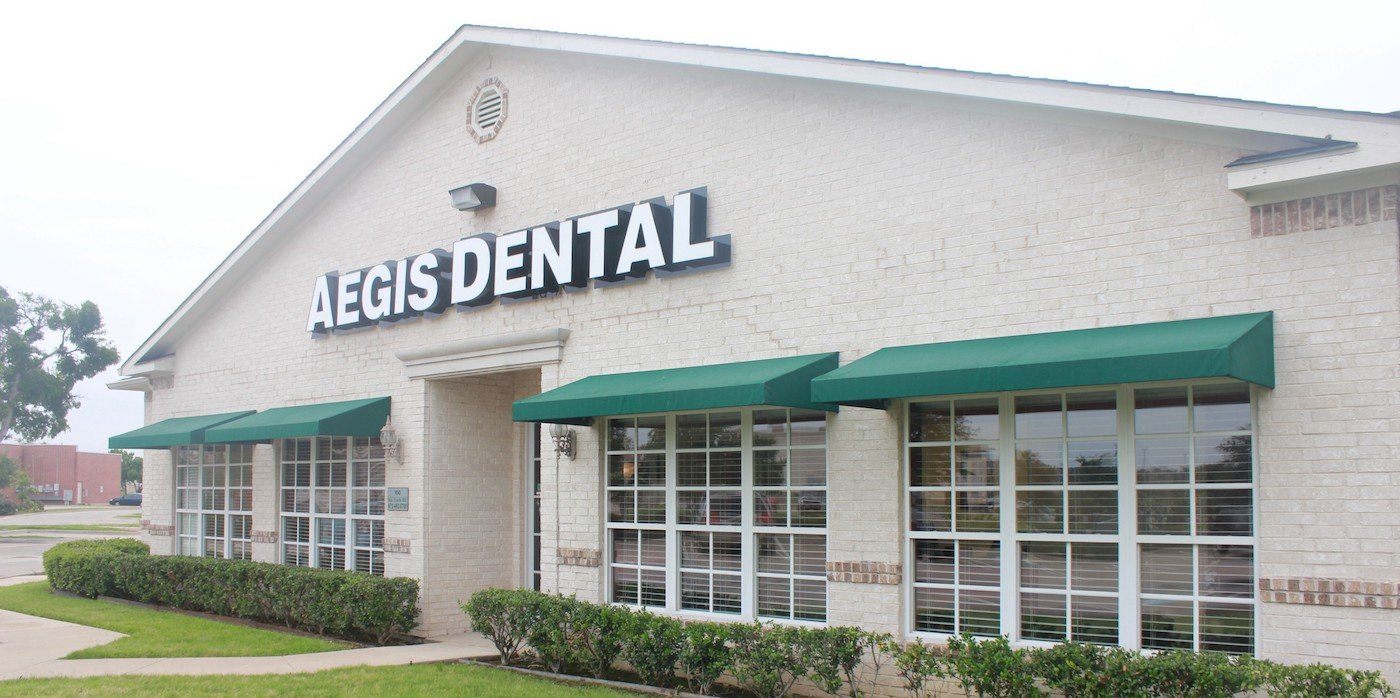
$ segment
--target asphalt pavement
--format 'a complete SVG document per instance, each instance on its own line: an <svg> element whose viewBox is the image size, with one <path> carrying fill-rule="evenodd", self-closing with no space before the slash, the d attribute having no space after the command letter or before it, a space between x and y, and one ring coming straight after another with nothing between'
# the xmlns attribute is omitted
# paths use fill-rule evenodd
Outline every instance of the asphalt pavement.
<svg viewBox="0 0 1400 698"><path fill-rule="evenodd" d="M41 512L13 515L0 517L0 579L17 576L42 573L42 554L49 548L65 540L138 536L137 519L130 515L140 513L140 508L103 505L53 506ZM26 527L56 527L70 525L97 525L129 527L130 533L111 533L80 531L67 531L57 528L50 530L32 530ZM15 530L13 526L25 526L24 530Z"/></svg>

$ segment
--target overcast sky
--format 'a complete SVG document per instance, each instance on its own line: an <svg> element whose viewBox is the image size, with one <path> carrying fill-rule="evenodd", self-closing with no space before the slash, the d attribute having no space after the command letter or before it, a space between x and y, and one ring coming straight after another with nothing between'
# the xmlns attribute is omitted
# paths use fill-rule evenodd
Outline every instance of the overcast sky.
<svg viewBox="0 0 1400 698"><path fill-rule="evenodd" d="M0 286L100 305L112 338L125 358L277 203L406 76L463 22L800 52L1378 112L1400 110L1400 2L1073 2L890 3L864 0L824 13L817 2L478 2L280 2L225 3L7 3L0 10ZM105 451L106 437L142 424L141 394L106 390L116 369L79 386L83 406L70 416L72 430L52 441Z"/></svg>

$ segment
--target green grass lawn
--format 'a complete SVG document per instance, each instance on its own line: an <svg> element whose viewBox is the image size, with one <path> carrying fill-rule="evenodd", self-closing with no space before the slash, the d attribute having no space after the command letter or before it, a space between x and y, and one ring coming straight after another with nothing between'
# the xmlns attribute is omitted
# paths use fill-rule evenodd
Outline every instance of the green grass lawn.
<svg viewBox="0 0 1400 698"><path fill-rule="evenodd" d="M47 580L0 587L0 609L116 631L128 636L107 644L75 652L66 658L271 656L345 649L348 645L334 641L279 632L167 611L97 599L87 599L51 593Z"/></svg>
<svg viewBox="0 0 1400 698"><path fill-rule="evenodd" d="M408 666L348 668L301 674L245 676L123 676L76 679L25 679L0 682L0 696L125 696L254 695L341 696L350 693L359 696L415 696L468 695L477 698L496 698L524 696L547 698L608 698L638 695L596 687L577 687L493 668L461 664L421 664Z"/></svg>
<svg viewBox="0 0 1400 698"><path fill-rule="evenodd" d="M138 530L137 525L115 524L79 524L23 525L11 524L9 525L0 525L0 531L68 531L91 532L133 533Z"/></svg>

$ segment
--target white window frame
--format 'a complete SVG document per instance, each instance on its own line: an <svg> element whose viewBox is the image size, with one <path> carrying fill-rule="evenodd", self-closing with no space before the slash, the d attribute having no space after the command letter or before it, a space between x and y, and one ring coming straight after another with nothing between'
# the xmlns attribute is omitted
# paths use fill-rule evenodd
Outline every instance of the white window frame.
<svg viewBox="0 0 1400 698"><path fill-rule="evenodd" d="M252 560L252 478L253 448L246 447L247 461L234 462L230 459L235 449L228 445L198 444L172 447L171 454L174 470L175 539L174 554L216 558ZM210 467L223 468L223 485L216 488L205 485L205 470ZM236 487L230 485L229 471L233 467L248 467L249 482ZM233 491L246 491L249 496L249 508L245 510L230 509ZM209 508L205 506L205 491L222 490L224 508ZM206 517L219 517L223 533L223 537L211 537L206 534ZM196 474L194 486L181 488L179 477L181 468L193 468ZM233 538L235 517L247 518L247 537ZM181 465L180 452L183 448L199 453L198 464ZM194 490L197 507L192 508L181 507L181 495L183 490ZM205 464L206 452L210 449L223 451L223 463ZM183 532L182 519L185 515L194 516L196 524L194 534ZM211 538L218 538L220 550L217 555L208 555L207 545ZM182 551L182 540L193 540L196 552L192 555ZM235 542L244 544L247 556L233 557ZM243 446L237 451L246 451Z"/></svg>
<svg viewBox="0 0 1400 698"><path fill-rule="evenodd" d="M1119 552L1118 565L1119 632L1117 646L1141 650L1141 595L1139 583L1139 545L1157 543L1192 545L1194 563L1199 545L1223 544L1245 546L1253 549L1253 577L1255 585L1251 599L1229 598L1224 601L1252 608L1254 655L1259 653L1261 618L1257 581L1259 577L1259 387L1246 383L1250 396L1252 474L1247 488L1252 494L1251 536L1195 536L1196 516L1194 505L1191 511L1191 536L1138 535L1136 497L1138 489L1135 452L1134 391L1145 388L1241 384L1232 379L1201 379L1086 386L1008 392L926 396L895 400L890 407L900 416L900 497L904 577L900 625L907 637L940 642L954 635L916 630L914 624L914 541L921 539L987 539L1000 541L1000 633L1020 647L1049 647L1057 643L1020 637L1020 582L1019 543L1028 541L1117 543ZM1116 392L1118 433L1118 532L1114 534L1054 534L1020 533L1016 531L1015 397L1067 393ZM913 532L910 499L909 428L911 403L972 399L995 398L999 401L998 435L1000 510L1000 533ZM1199 602L1218 600L1193 594L1193 647L1200 646ZM1189 485L1167 485L1163 487L1190 487L1193 506L1196 488L1193 466ZM1199 573L1193 568L1194 589L1199 591ZM1193 413L1188 409L1188 423L1194 431ZM1230 488L1247 489L1243 485L1231 483ZM1187 600L1185 596L1170 596L1174 599ZM956 508L955 497L949 503Z"/></svg>
<svg viewBox="0 0 1400 698"><path fill-rule="evenodd" d="M826 593L824 604L827 622L764 616L757 615L757 536L764 533L821 535L825 543L824 558L830 561L830 538L828 531L831 518L830 495L830 413L826 413L825 442L821 448L825 451L827 485L821 488L783 487L784 490L820 489L827 492L826 527L758 526L754 524L754 491L776 488L754 488L753 415L755 411L794 409L778 406L750 406L744 407L617 415L596 418L594 424L598 445L601 539L602 601L620 606L637 607L613 600L613 556L611 534L613 530L657 530L666 532L666 601L663 607L645 607L650 611L688 619L727 622L761 620L768 622L816 627L826 626L830 618L830 583L822 576ZM716 489L738 489L741 494L741 523L737 526L678 524L677 431L677 415L732 413L740 414L741 485L737 488L721 487ZM608 424L611 419L633 419L663 416L666 420L665 462L666 524L610 522L608 492L630 487L610 487L608 479L608 455L625 452L608 450ZM681 531L732 532L741 533L741 612L734 614L680 608L680 558L679 535Z"/></svg>
<svg viewBox="0 0 1400 698"><path fill-rule="evenodd" d="M353 454L356 441L366 437L305 437L311 441L311 449L309 463L311 477L309 487L288 486L284 484L285 450L291 442L302 439L286 439L277 441L278 457L277 479L278 485L278 560L284 564L297 564L286 559L286 545L306 546L308 567L354 571L383 575L385 549L381 546L364 546L355 544L355 521L378 522L383 532L387 511L387 460L384 460L386 485L362 486L357 483L354 468L357 461ZM319 486L317 447L321 438L343 439L347 441L345 485L341 486ZM356 492L381 490L386 512L378 514L354 514ZM345 496L344 513L318 512L316 506L317 490L341 490ZM320 527L318 521L323 519L338 521L344 528L343 544L321 543L319 539ZM303 489L308 492L309 512L292 512L284 510L286 491ZM308 540L305 544L287 540L286 522L289 517L304 521L309 528ZM321 547L331 547L343 551L343 565L339 567L321 565ZM380 572L356 569L356 555L357 551L368 551L373 559L378 558ZM371 436L370 442L378 440Z"/></svg>

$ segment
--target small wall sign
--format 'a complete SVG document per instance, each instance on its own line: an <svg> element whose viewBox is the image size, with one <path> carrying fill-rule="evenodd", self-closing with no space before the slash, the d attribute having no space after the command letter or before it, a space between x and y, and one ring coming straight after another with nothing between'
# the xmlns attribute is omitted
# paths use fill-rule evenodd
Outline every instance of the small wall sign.
<svg viewBox="0 0 1400 698"><path fill-rule="evenodd" d="M442 313L452 306L461 311L487 305L499 298L523 299L646 277L649 271L659 275L730 263L730 236L708 236L705 192L703 188L678 193L669 205L662 197L501 234L485 233L457 240L449 249L439 249L353 271L326 273L315 280L306 329L316 335Z"/></svg>
<svg viewBox="0 0 1400 698"><path fill-rule="evenodd" d="M409 488L403 487L392 487L387 488L386 501L386 507L388 511L407 511L409 503Z"/></svg>

